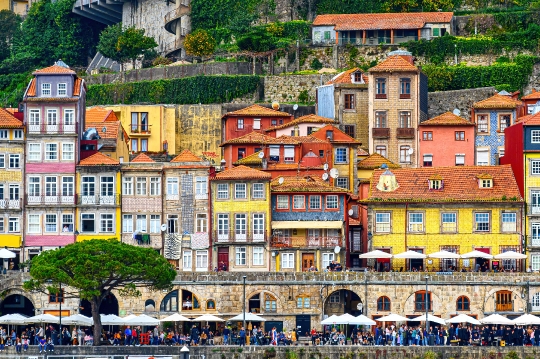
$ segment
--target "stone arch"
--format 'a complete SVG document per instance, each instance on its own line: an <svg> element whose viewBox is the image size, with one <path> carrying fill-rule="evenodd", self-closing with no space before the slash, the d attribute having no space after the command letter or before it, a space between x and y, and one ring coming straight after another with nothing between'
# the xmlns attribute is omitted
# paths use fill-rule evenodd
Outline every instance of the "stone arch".
<svg viewBox="0 0 540 359"><path fill-rule="evenodd" d="M510 287L498 287L490 289L486 295L484 299L484 308L483 312L487 313L502 312L508 311L519 312L522 308L521 312L525 312L526 306L526 300L521 296L524 294L522 288ZM509 306L504 306L497 308L497 293L502 291L506 291L511 293L511 299L513 303L511 310L506 310L511 308Z"/></svg>
<svg viewBox="0 0 540 359"><path fill-rule="evenodd" d="M99 314L110 314L119 315L119 303L117 297L113 293L109 293L103 300L100 305L99 310ZM92 317L91 305L88 300L82 299L79 304L80 314L87 316Z"/></svg>
<svg viewBox="0 0 540 359"><path fill-rule="evenodd" d="M266 289L257 289L250 293L246 293L246 312L263 313L268 312L273 313L279 310L279 309L283 309L282 296L270 290ZM267 294L272 298L268 298L268 301L275 302L275 307L271 302L269 308L271 309L268 311L266 306ZM258 308L256 303L257 299L259 301ZM242 306L242 302L240 302L240 306Z"/></svg>
<svg viewBox="0 0 540 359"><path fill-rule="evenodd" d="M414 286L413 289L407 297L403 298L402 303L402 307L403 315L415 315L419 313L425 312L424 304L420 302L416 303L416 294L424 292L424 294L426 290L425 286ZM430 312L435 313L442 313L444 310L442 301L439 294L435 290L434 292L435 287L429 288L428 286L428 291L432 297L430 298L431 304L431 308Z"/></svg>
<svg viewBox="0 0 540 359"><path fill-rule="evenodd" d="M36 309L33 301L28 297L22 294L18 293L18 291L14 291L5 297L0 303L0 315L13 314L21 314L29 316L34 316L36 313Z"/></svg>
<svg viewBox="0 0 540 359"><path fill-rule="evenodd" d="M324 299L324 306L323 315L339 315L347 313L356 316L364 313L367 305L360 295L350 288L346 288L346 286L341 286L341 289L336 286L331 288Z"/></svg>

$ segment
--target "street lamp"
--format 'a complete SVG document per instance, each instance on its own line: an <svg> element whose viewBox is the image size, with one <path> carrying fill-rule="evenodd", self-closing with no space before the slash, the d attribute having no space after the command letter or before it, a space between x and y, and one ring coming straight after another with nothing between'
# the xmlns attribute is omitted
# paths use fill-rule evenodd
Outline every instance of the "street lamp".
<svg viewBox="0 0 540 359"><path fill-rule="evenodd" d="M426 331L428 335L428 345L429 343L429 339L430 335L429 326L428 312L429 308L429 301L428 282L429 276L426 275L425 278L426 284L425 303L426 324Z"/></svg>
<svg viewBox="0 0 540 359"><path fill-rule="evenodd" d="M243 326L245 331L246 325L246 318L245 320L246 312L246 277L244 274L243 279Z"/></svg>

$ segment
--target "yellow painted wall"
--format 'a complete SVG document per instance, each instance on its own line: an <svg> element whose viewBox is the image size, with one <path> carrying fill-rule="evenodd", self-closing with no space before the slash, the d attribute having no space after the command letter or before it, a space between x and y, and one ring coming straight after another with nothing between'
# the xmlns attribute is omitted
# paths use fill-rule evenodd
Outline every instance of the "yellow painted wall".
<svg viewBox="0 0 540 359"><path fill-rule="evenodd" d="M14 235L8 234L0 234L0 247L5 247L16 248L21 247L21 243L22 243L21 239L21 235L17 235L13 234Z"/></svg>
<svg viewBox="0 0 540 359"><path fill-rule="evenodd" d="M536 222L536 223L540 222L540 215L532 215L531 210L531 190L540 191L540 176L530 176L530 160L535 159L540 159L540 153L524 153L524 159L525 163L524 172L525 177L524 182L525 183L524 190L524 198L527 204L528 212L525 218L525 224L524 231L527 237L526 240L527 245L526 248L528 257L527 262L528 262L527 267L531 264L530 255L534 253L539 254L540 247L536 246L531 247L532 235L531 223Z"/></svg>
<svg viewBox="0 0 540 359"><path fill-rule="evenodd" d="M182 105L178 107L178 113L179 117L177 122L176 137L176 153L180 153L183 149L188 149L197 155L201 155L202 152L215 152L218 156L216 162L219 163L221 156L221 148L218 147L221 142L221 127L222 105Z"/></svg>

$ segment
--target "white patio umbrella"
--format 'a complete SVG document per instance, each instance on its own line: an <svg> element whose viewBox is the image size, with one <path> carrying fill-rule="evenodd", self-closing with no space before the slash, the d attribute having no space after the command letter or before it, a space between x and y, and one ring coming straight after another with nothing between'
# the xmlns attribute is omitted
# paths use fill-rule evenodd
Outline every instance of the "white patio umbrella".
<svg viewBox="0 0 540 359"><path fill-rule="evenodd" d="M410 250L405 252L394 255L394 259L425 259L427 256L425 254L412 251L411 252Z"/></svg>
<svg viewBox="0 0 540 359"><path fill-rule="evenodd" d="M321 321L320 325L326 325L339 324L338 321L339 317L335 315L331 315L331 316Z"/></svg>
<svg viewBox="0 0 540 359"><path fill-rule="evenodd" d="M370 319L364 315L359 315L359 316L354 318L354 320L349 321L349 325L376 325L376 322Z"/></svg>
<svg viewBox="0 0 540 359"><path fill-rule="evenodd" d="M100 314L102 326L103 325L122 325L123 323L123 318L121 318L117 316L112 314L106 315ZM92 322L93 324L93 319Z"/></svg>
<svg viewBox="0 0 540 359"><path fill-rule="evenodd" d="M221 322L226 320L210 314L205 314L197 318L193 319L193 321L200 322Z"/></svg>
<svg viewBox="0 0 540 359"><path fill-rule="evenodd" d="M4 248L3 248L1 249L0 250L0 258L4 259L15 258L16 256L16 254L15 253Z"/></svg>
<svg viewBox="0 0 540 359"><path fill-rule="evenodd" d="M118 317L118 322L114 325L129 325L125 323L132 319L137 317L136 315L132 314L131 314L124 317Z"/></svg>
<svg viewBox="0 0 540 359"><path fill-rule="evenodd" d="M498 314L493 314L481 319L480 318L480 322L484 324L497 324L510 325L514 325L515 323L514 321L508 318Z"/></svg>
<svg viewBox="0 0 540 359"><path fill-rule="evenodd" d="M256 322L267 321L264 318L249 312L247 313L245 313L245 320L247 321ZM229 319L231 321L242 321L243 319L243 313L240 313L240 314Z"/></svg>
<svg viewBox="0 0 540 359"><path fill-rule="evenodd" d="M154 326L159 325L160 322L159 319L153 318L147 315L143 314L136 316L126 321L125 322L126 325L135 325L150 326Z"/></svg>
<svg viewBox="0 0 540 359"><path fill-rule="evenodd" d="M178 313L174 313L174 314L169 316L159 320L161 321L159 322L179 322L190 321L190 319L186 317L185 317Z"/></svg>
<svg viewBox="0 0 540 359"><path fill-rule="evenodd" d="M355 317L348 313L345 313L345 314L338 316L336 320L336 324L349 324L350 321L355 319Z"/></svg>
<svg viewBox="0 0 540 359"><path fill-rule="evenodd" d="M527 258L527 256L523 254L515 252L516 251L508 251L494 256L495 259L523 259Z"/></svg>
<svg viewBox="0 0 540 359"><path fill-rule="evenodd" d="M431 314L428 314L427 318L430 323L434 322L442 325L446 324L445 320L439 317L435 316ZM425 314L417 317L416 318L408 319L410 321L414 321L425 322L426 320L426 316Z"/></svg>
<svg viewBox="0 0 540 359"><path fill-rule="evenodd" d="M375 319L376 321L383 322L396 322L409 321L409 319L405 317L401 316L397 314L394 314L390 313L392 314Z"/></svg>
<svg viewBox="0 0 540 359"><path fill-rule="evenodd" d="M26 318L24 322L28 324L33 323L51 323L58 324L59 322L59 317L48 314L41 314L32 317Z"/></svg>
<svg viewBox="0 0 540 359"><path fill-rule="evenodd" d="M0 319L0 324L25 324L25 319L26 321L27 317L20 314L6 314L8 315L1 316Z"/></svg>
<svg viewBox="0 0 540 359"><path fill-rule="evenodd" d="M379 250L375 250L373 251L372 251L365 253L359 255L359 258L364 259L391 258L392 258L392 254L388 253Z"/></svg>
<svg viewBox="0 0 540 359"><path fill-rule="evenodd" d="M465 314L461 314L459 315L454 317L446 320L446 323L469 323L475 325L479 325L482 323L481 322L472 317L469 316Z"/></svg>
<svg viewBox="0 0 540 359"><path fill-rule="evenodd" d="M444 259L456 259L460 258L460 255L459 254L443 250L441 251L429 254L428 255L429 258Z"/></svg>
<svg viewBox="0 0 540 359"><path fill-rule="evenodd" d="M69 325L74 325L91 326L93 322L92 318L79 314L75 314L70 316L62 318L62 324Z"/></svg>
<svg viewBox="0 0 540 359"><path fill-rule="evenodd" d="M511 321L513 325L540 325L540 317L530 314L524 314L519 317L512 320Z"/></svg>
<svg viewBox="0 0 540 359"><path fill-rule="evenodd" d="M477 250L474 250L472 251L461 255L461 258L467 259L468 258L479 258L492 259L493 257L493 256L487 253L482 252Z"/></svg>

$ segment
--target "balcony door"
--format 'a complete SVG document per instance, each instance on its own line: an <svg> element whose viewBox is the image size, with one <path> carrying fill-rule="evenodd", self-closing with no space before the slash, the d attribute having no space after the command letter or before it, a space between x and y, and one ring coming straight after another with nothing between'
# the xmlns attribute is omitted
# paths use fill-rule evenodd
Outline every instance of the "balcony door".
<svg viewBox="0 0 540 359"><path fill-rule="evenodd" d="M302 253L302 271L307 271L309 270L311 266L314 266L315 257L314 253Z"/></svg>
<svg viewBox="0 0 540 359"><path fill-rule="evenodd" d="M236 214L235 217L235 239L239 241L246 241L247 237L247 215L245 214Z"/></svg>

